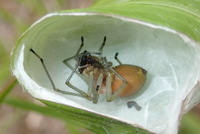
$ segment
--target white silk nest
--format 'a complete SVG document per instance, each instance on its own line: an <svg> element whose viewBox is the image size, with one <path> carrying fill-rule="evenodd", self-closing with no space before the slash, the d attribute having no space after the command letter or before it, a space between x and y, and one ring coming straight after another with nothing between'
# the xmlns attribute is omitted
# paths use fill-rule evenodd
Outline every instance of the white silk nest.
<svg viewBox="0 0 200 134"><path fill-rule="evenodd" d="M194 41L188 37L178 32L171 29L119 16L114 16L102 14L88 13L53 13L44 17L31 26L23 35L19 40L17 45L13 52L11 66L14 74L26 91L36 98L42 99L75 107L112 118L147 129L152 132L160 134L177 134L179 122L183 113L189 110L200 101L200 92L199 88L200 72L200 44ZM63 60L75 54L81 43L81 36L84 36L84 46L82 50L97 51L102 43L104 36L108 37L104 48L103 55L107 57L108 61L112 62L114 66L118 65L114 58L115 53L119 51L119 59L125 64L130 64L140 66L148 71L147 80L144 87L138 92L132 96L124 98L119 98L111 102L106 101L105 95L102 94L97 104L93 104L92 102L80 97L66 95L53 91L52 87L39 59L28 50L32 48L42 57L57 88L67 91L75 92L64 83L72 71L63 64ZM74 75L71 81L75 86L87 92L87 84L78 75ZM132 100L137 102L143 108L139 111L134 108L127 108L127 102ZM75 62L73 60L70 64L74 66Z"/></svg>

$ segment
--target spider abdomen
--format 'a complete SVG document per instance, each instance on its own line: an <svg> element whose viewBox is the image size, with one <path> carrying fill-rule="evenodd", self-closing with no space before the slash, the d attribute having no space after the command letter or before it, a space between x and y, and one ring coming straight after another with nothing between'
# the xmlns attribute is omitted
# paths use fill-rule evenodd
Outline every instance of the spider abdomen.
<svg viewBox="0 0 200 134"><path fill-rule="evenodd" d="M146 75L147 71L140 67L132 65L119 65L114 68L115 71L125 79L129 82L127 84L124 88L119 95L119 97L124 97L132 95L142 88L146 80ZM123 81L119 78L116 75L113 79L112 84L112 93L113 93L122 85Z"/></svg>

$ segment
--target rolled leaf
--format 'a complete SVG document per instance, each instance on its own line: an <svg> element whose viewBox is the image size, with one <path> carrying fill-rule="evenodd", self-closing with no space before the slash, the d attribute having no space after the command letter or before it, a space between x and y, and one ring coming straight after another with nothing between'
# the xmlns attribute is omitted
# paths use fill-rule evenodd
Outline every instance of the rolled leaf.
<svg viewBox="0 0 200 134"><path fill-rule="evenodd" d="M70 106L70 109L76 108L123 122L133 126L145 129L152 133L165 134L174 134L178 132L178 127L182 114L189 110L200 101L200 92L199 88L200 72L200 45L198 41L200 40L199 23L199 16L196 14L197 10L188 12L191 8L183 3L179 6L176 2L142 1L131 1L129 2L112 4L105 6L98 6L82 10L64 11L49 14L45 16L32 25L21 37L18 41L12 55L11 67L13 72L28 93L37 98L42 100L49 101ZM54 91L51 83L39 58L29 51L32 49L42 58L56 88L65 91L78 93L65 84L76 64L75 60L70 61L70 67L64 64L63 60L75 55L81 44L81 37L84 36L84 44L82 51L97 52L103 41L105 35L107 38L103 51L103 55L112 63L113 67L119 64L114 58L116 52L120 53L118 57L123 64L127 64L139 66L148 71L146 83L142 89L132 96L116 99L111 102L107 102L105 95L101 95L97 104L82 97L73 96ZM84 79L76 72L70 82L76 87L87 93L88 81ZM136 102L139 108L132 107L126 105L129 102ZM106 133L117 133L111 129ZM123 127L115 129L123 129ZM138 133L143 133L139 130Z"/></svg>

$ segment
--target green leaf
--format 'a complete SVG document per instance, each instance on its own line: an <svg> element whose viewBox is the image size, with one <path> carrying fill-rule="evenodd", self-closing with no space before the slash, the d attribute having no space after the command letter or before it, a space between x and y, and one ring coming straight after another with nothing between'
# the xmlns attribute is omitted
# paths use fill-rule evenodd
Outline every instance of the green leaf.
<svg viewBox="0 0 200 134"><path fill-rule="evenodd" d="M48 106L50 107L40 106L26 100L21 99L17 98L9 97L4 100L4 104L8 104L22 109L29 110L41 113L42 114L60 119L65 121L69 123L73 123L75 125L83 127L88 129L99 134L107 133L112 134L151 134L147 131L143 130L140 128L134 127L131 125L123 123L119 121L113 119L109 119L105 117L98 115L85 111L73 108L68 106L42 100L39 100Z"/></svg>
<svg viewBox="0 0 200 134"><path fill-rule="evenodd" d="M124 16L143 21L152 23L158 25L168 27L176 30L187 35L195 40L200 41L200 35L199 37L200 31L200 1L198 0L130 0L127 2L123 2L120 0L114 0L113 2L109 1L100 0L96 7L95 6L91 8L81 10L83 11L96 12L111 14L114 15L119 15ZM102 5L99 8L98 5Z"/></svg>
<svg viewBox="0 0 200 134"><path fill-rule="evenodd" d="M181 125L179 134L200 134L200 126L199 128L200 121L200 117L198 117L195 113L191 112L190 112L186 114L185 114L182 119L181 121Z"/></svg>
<svg viewBox="0 0 200 134"><path fill-rule="evenodd" d="M7 85L3 88L1 89L0 94L0 103L2 103L2 102L6 97L12 90L16 84L17 82L17 81L14 77L13 79L9 81Z"/></svg>
<svg viewBox="0 0 200 134"><path fill-rule="evenodd" d="M10 74L9 69L9 56L5 50L2 44L0 44L0 86L1 88L3 84L6 84L4 83L7 78L8 80L9 72Z"/></svg>
<svg viewBox="0 0 200 134"><path fill-rule="evenodd" d="M102 116L89 112L71 107L64 105L59 104L47 101L41 100L42 102L60 112L65 115L66 119L67 117L66 121L69 120L70 120L76 124L88 129L98 134L106 133L111 134L149 134L151 133L147 131L140 128L134 127L132 125L121 122L113 119Z"/></svg>

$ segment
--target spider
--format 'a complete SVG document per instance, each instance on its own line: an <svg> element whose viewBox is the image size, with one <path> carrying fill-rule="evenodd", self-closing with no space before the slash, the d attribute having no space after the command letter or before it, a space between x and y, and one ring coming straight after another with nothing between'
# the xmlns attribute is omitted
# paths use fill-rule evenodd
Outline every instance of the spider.
<svg viewBox="0 0 200 134"><path fill-rule="evenodd" d="M124 64L118 59L118 53L116 53L114 57L115 59L119 64L118 66L113 67L112 62L108 62L106 57L102 55L103 49L105 45L106 39L106 35L103 40L103 42L98 51L99 52L90 52L86 50L81 53L80 52L82 48L84 45L84 39L85 38L81 37L81 44L75 55L64 60L63 63L71 69L72 71L66 81L66 85L76 91L76 93L61 90L55 87L55 85L44 62L43 58L42 58L31 48L30 50L35 56L39 58L50 82L53 88L53 90L64 94L82 97L92 101L96 104L98 100L100 94L106 94L106 98L108 102L112 101L117 98L119 97L123 97L130 96L137 92L144 85L146 78L147 71L139 66ZM87 78L88 82L87 83L88 87L87 92L85 92L70 83L71 78L72 78L75 73L82 77L83 77ZM73 59L76 61L75 67L71 66L68 62Z"/></svg>

